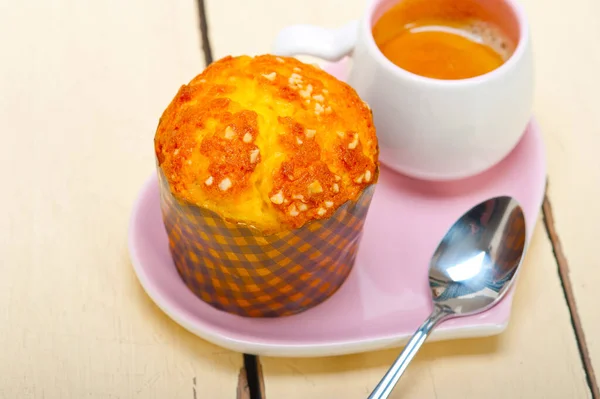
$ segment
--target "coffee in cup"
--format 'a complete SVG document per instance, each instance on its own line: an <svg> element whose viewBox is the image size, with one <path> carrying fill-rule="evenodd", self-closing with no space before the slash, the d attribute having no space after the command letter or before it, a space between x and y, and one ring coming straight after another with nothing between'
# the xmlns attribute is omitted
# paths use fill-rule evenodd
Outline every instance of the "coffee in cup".
<svg viewBox="0 0 600 399"><path fill-rule="evenodd" d="M494 17L486 9L476 2L468 0L403 0L385 12L374 24L372 32L375 43L382 53L393 63L399 67L415 74L436 79L464 79L482 75L496 69L509 59L516 46L513 42L494 21Z"/></svg>

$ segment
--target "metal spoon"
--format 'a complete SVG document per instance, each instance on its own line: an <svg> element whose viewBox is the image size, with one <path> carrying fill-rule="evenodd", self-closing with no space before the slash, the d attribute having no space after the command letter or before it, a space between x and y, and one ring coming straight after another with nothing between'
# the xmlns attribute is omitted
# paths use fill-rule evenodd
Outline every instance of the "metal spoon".
<svg viewBox="0 0 600 399"><path fill-rule="evenodd" d="M388 397L409 364L431 332L440 322L451 318L472 315L487 310L499 302L511 285L521 262L526 243L525 221L523 212L517 201L509 197L503 196L490 199L475 206L454 223L437 247L429 266L429 282L433 303L433 311L429 317L414 334L392 366L370 395L368 399L384 399Z"/></svg>

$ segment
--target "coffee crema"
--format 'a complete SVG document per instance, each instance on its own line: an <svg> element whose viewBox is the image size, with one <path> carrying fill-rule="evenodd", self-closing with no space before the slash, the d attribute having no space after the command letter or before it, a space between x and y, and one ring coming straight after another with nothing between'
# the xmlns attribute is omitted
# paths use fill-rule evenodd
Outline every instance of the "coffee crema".
<svg viewBox="0 0 600 399"><path fill-rule="evenodd" d="M383 14L374 25L372 32L375 41L381 52L393 63L401 68L418 75L431 78L449 80L464 79L482 75L492 71L508 60L514 50L515 45L495 22L493 14L478 3L471 0L403 0Z"/></svg>

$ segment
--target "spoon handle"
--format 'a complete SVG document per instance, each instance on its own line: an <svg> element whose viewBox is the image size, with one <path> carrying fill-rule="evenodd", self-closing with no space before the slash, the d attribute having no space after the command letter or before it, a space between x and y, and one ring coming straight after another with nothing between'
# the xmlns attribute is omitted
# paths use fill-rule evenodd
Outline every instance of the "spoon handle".
<svg viewBox="0 0 600 399"><path fill-rule="evenodd" d="M367 399L387 399L410 362L416 354L435 326L450 314L437 305L431 314L414 334L408 342L402 352L398 357L385 375Z"/></svg>

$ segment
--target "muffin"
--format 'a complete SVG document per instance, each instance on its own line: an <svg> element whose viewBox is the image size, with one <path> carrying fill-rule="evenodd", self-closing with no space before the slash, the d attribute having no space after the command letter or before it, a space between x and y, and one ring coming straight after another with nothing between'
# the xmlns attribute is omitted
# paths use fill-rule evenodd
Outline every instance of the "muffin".
<svg viewBox="0 0 600 399"><path fill-rule="evenodd" d="M161 206L175 266L186 285L201 299L220 309L243 316L270 317L296 313L316 305L332 295L344 281L351 269L370 202L379 173L377 139L370 109L351 87L318 68L293 58L264 55L227 57L213 63L187 85L183 85L160 118L154 141L161 192Z"/></svg>

